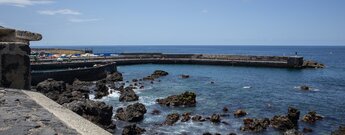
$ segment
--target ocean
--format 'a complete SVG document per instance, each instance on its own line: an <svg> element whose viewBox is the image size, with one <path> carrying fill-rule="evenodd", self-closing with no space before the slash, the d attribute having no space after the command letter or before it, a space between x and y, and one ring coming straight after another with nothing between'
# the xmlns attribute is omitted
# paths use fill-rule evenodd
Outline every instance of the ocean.
<svg viewBox="0 0 345 135"><path fill-rule="evenodd" d="M148 111L145 115L145 119L137 124L141 127L143 127L147 130L146 134L201 134L205 132L227 134L233 132L239 134L248 134L239 130L243 123L241 118L236 118L231 115L227 117L222 117L222 121L226 121L230 125L220 124L213 124L209 122L179 122L172 126L159 126L158 124L163 123L166 115L170 113L177 112L181 114L185 112L191 112L192 115L199 114L205 116L210 116L214 113L222 113L223 107L228 107L231 112L241 108L248 112L247 118L271 118L275 115L285 115L289 106L293 106L301 111L301 119L303 115L310 111L315 111L319 114L323 115L324 119L313 124L308 124L299 120L299 129L306 127L311 128L315 131L311 134L329 134L345 122L345 47L339 46L49 46L49 48L91 49L96 53L150 52L175 53L225 54L262 55L268 55L291 56L297 52L298 55L304 56L304 59L317 61L326 65L325 69L294 69L254 67L215 66L207 65L167 65L151 64L139 65L119 66L118 71L122 73L125 81L142 78L150 74L155 70L159 69L169 72L168 76L160 78L161 82L155 82L152 84L148 82L144 84L145 88L141 89L135 90L139 97L139 102L145 104ZM194 91L197 95L197 103L196 107L188 107L186 108L161 106L154 102L158 98L163 98L175 94L179 94L185 91ZM121 103L118 99L120 94L114 93L100 100L114 107L114 113L117 108L125 106L132 103ZM257 134L279 134L279 132L269 127L267 131ZM307 85L311 87L312 91L301 91L298 87L302 85ZM118 128L117 134L121 132L120 128L129 123L116 121ZM149 114L154 109L159 109L162 113L158 116ZM187 74L191 77L187 79L178 78L182 74ZM43 46L31 46L34 48Z"/></svg>

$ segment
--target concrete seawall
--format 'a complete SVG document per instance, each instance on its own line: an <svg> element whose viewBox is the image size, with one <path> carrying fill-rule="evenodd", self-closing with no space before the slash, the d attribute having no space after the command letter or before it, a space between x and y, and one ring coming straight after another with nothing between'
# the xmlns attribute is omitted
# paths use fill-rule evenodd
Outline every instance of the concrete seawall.
<svg viewBox="0 0 345 135"><path fill-rule="evenodd" d="M216 65L239 66L244 66L267 67L290 68L303 68L303 61L304 63L303 57L299 56L284 57L282 56L260 56L238 55L218 55L196 54L171 54L149 53L133 53L129 54L120 54L119 56L107 57L96 57L86 58L90 62L99 62L103 61L111 62L115 62L119 65L142 64L150 64L148 63L156 64L193 64L212 65ZM85 58L75 58L71 61L79 61L81 62L85 60ZM45 62L49 63L55 61L50 59L51 60L41 60L44 64Z"/></svg>
<svg viewBox="0 0 345 135"><path fill-rule="evenodd" d="M91 81L100 80L106 77L107 73L115 72L117 71L116 64L117 63L112 63L108 64L96 67L89 67L77 69L76 68L72 69L59 69L51 70L51 67L65 67L64 64L42 64L40 68L40 65L35 65L36 67L34 68L39 68L42 70L38 71L32 71L31 76L32 76L32 80L31 85L35 86L36 85L40 82L41 82L49 78L53 78L54 80L63 81L67 83L72 83L77 77L79 80L86 81ZM87 65L79 65L82 63L69 63L69 65L83 67ZM61 65L59 66L56 65Z"/></svg>

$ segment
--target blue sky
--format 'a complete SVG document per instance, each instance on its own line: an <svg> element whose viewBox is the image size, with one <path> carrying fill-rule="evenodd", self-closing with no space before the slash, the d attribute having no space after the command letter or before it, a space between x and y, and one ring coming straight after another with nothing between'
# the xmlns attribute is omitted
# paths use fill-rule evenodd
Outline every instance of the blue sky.
<svg viewBox="0 0 345 135"><path fill-rule="evenodd" d="M345 0L96 0L0 0L0 25L7 27L22 29L41 33L45 38L39 42L32 42L33 45L345 45Z"/></svg>

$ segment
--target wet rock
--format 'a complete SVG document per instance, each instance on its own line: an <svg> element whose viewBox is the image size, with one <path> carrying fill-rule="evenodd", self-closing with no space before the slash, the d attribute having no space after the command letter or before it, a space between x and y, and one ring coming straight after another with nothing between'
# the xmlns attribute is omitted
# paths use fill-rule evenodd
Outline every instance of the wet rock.
<svg viewBox="0 0 345 135"><path fill-rule="evenodd" d="M238 117L242 117L248 114L244 111L245 110L240 109L238 111L237 109L234 113L234 116L238 118Z"/></svg>
<svg viewBox="0 0 345 135"><path fill-rule="evenodd" d="M132 79L132 82L138 82L138 80L136 79Z"/></svg>
<svg viewBox="0 0 345 135"><path fill-rule="evenodd" d="M331 135L345 135L345 126L338 126L340 127L336 130L332 132L331 131Z"/></svg>
<svg viewBox="0 0 345 135"><path fill-rule="evenodd" d="M153 81L155 78L151 76L147 76L142 79L145 81Z"/></svg>
<svg viewBox="0 0 345 135"><path fill-rule="evenodd" d="M183 74L182 73L181 78L185 79L191 77L189 75Z"/></svg>
<svg viewBox="0 0 345 135"><path fill-rule="evenodd" d="M212 133L206 132L204 133L202 134L204 135L212 135Z"/></svg>
<svg viewBox="0 0 345 135"><path fill-rule="evenodd" d="M285 135L304 135L302 133L295 129L291 129L286 131L282 134Z"/></svg>
<svg viewBox="0 0 345 135"><path fill-rule="evenodd" d="M142 128L136 126L138 125L135 124L131 125L125 126L122 132L122 135L139 135L143 134L146 130Z"/></svg>
<svg viewBox="0 0 345 135"><path fill-rule="evenodd" d="M203 118L201 117L203 116L198 115L196 115L192 117L193 122L194 121L200 122L207 121Z"/></svg>
<svg viewBox="0 0 345 135"><path fill-rule="evenodd" d="M116 112L118 113L114 116L120 120L124 121L133 122L138 122L144 119L144 115L146 112L147 111L145 105L144 105L140 103L134 103L136 104L129 105L125 108L119 108Z"/></svg>
<svg viewBox="0 0 345 135"><path fill-rule="evenodd" d="M94 91L96 92L95 95L95 99L99 99L105 96L109 95L109 91L107 90L109 90L107 86L106 85L106 80L100 80L96 82L96 88L98 88Z"/></svg>
<svg viewBox="0 0 345 135"><path fill-rule="evenodd" d="M181 122L186 122L190 120L191 119L190 114L189 112L185 112L187 113L183 113L182 116Z"/></svg>
<svg viewBox="0 0 345 135"><path fill-rule="evenodd" d="M113 108L112 106L107 105L103 102L94 101L90 100L87 100L79 101L76 100L70 103L63 104L63 106L71 110L81 116L98 125L109 131L113 131L116 127L112 122Z"/></svg>
<svg viewBox="0 0 345 135"><path fill-rule="evenodd" d="M323 64L319 63L315 61L304 61L302 65L302 67L307 68L323 68L326 66Z"/></svg>
<svg viewBox="0 0 345 135"><path fill-rule="evenodd" d="M77 79L75 79L73 83L71 84L73 85L69 85L68 88L70 91L79 91L83 93L90 93L90 88L92 84L92 82L89 82L81 81Z"/></svg>
<svg viewBox="0 0 345 135"><path fill-rule="evenodd" d="M310 133L314 131L310 128L305 127L304 129L303 127L303 132L306 133Z"/></svg>
<svg viewBox="0 0 345 135"><path fill-rule="evenodd" d="M156 109L155 109L150 113L153 115L158 115L162 112L160 111Z"/></svg>
<svg viewBox="0 0 345 135"><path fill-rule="evenodd" d="M59 99L59 95L63 92L66 91L66 86L64 82L62 81L56 81L52 79L48 79L44 81L37 84L36 90L39 92L43 93L45 95L49 98L55 101L57 101Z"/></svg>
<svg viewBox="0 0 345 135"><path fill-rule="evenodd" d="M210 117L210 121L214 123L220 123L221 120L220 115L216 114L214 114Z"/></svg>
<svg viewBox="0 0 345 135"><path fill-rule="evenodd" d="M299 87L301 88L299 89L306 91L310 90L310 87L305 85L303 85Z"/></svg>
<svg viewBox="0 0 345 135"><path fill-rule="evenodd" d="M167 76L169 73L165 71L161 70L155 70L153 74L151 75L158 78L159 77L163 76Z"/></svg>
<svg viewBox="0 0 345 135"><path fill-rule="evenodd" d="M271 119L270 124L271 122L272 127L282 131L286 131L292 129L296 128L295 127L294 123L290 120L288 116L284 116L280 115L281 116L275 116Z"/></svg>
<svg viewBox="0 0 345 135"><path fill-rule="evenodd" d="M117 72L113 72L115 73L108 74L106 78L106 80L112 82L123 81L123 77L121 73Z"/></svg>
<svg viewBox="0 0 345 135"><path fill-rule="evenodd" d="M195 106L196 102L196 97L195 93L186 91L186 92L183 93L179 95L173 95L168 97L164 99L157 99L156 102L158 102L160 104L168 106Z"/></svg>
<svg viewBox="0 0 345 135"><path fill-rule="evenodd" d="M287 115L289 119L294 125L296 127L298 127L298 122L300 115L300 111L298 109L291 107L289 107L288 110L288 115Z"/></svg>
<svg viewBox="0 0 345 135"><path fill-rule="evenodd" d="M133 87L126 87L122 92L121 90L121 94L119 98L119 101L124 102L126 102L137 101L139 98L138 94L137 96L136 94L133 90Z"/></svg>
<svg viewBox="0 0 345 135"><path fill-rule="evenodd" d="M304 121L310 124L314 124L317 120L322 120L323 118L324 117L318 114L314 111L310 111L312 112L307 112L309 113L303 116L303 121Z"/></svg>
<svg viewBox="0 0 345 135"><path fill-rule="evenodd" d="M168 125L172 125L178 121L180 117L181 116L177 113L171 113L173 114L168 114L166 117L166 119L164 123L164 124Z"/></svg>
<svg viewBox="0 0 345 135"><path fill-rule="evenodd" d="M230 133L227 135L236 135L236 133Z"/></svg>
<svg viewBox="0 0 345 135"><path fill-rule="evenodd" d="M245 118L244 120L243 118L244 127L243 125L240 129L241 131L245 131L260 132L266 130L267 128L270 124L270 120L267 118L261 119L257 119Z"/></svg>
<svg viewBox="0 0 345 135"><path fill-rule="evenodd" d="M223 113L224 111L225 113L229 111L230 110L226 107L224 107L223 109Z"/></svg>

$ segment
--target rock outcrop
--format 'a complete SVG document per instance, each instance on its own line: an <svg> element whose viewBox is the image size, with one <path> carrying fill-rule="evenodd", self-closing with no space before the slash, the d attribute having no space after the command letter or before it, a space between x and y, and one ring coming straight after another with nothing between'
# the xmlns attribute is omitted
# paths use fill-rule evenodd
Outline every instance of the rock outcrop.
<svg viewBox="0 0 345 135"><path fill-rule="evenodd" d="M310 124L314 124L316 121L324 119L322 118L324 117L318 114L314 111L310 111L312 112L307 112L309 113L303 116L303 121L304 121Z"/></svg>
<svg viewBox="0 0 345 135"><path fill-rule="evenodd" d="M120 120L130 122L138 122L144 119L144 115L147 111L145 105L144 105L140 103L134 103L136 104L129 105L125 108L121 108L117 109L115 117Z"/></svg>
<svg viewBox="0 0 345 135"><path fill-rule="evenodd" d="M121 73L117 72L113 72L115 73L111 73L107 75L106 79L107 81L112 82L123 81L123 77Z"/></svg>
<svg viewBox="0 0 345 135"><path fill-rule="evenodd" d="M210 117L210 121L214 123L220 123L221 121L220 115L216 114L214 114Z"/></svg>
<svg viewBox="0 0 345 135"><path fill-rule="evenodd" d="M177 113L171 113L173 114L168 114L166 117L166 119L164 123L164 124L168 125L172 125L178 121L180 117L181 116Z"/></svg>
<svg viewBox="0 0 345 135"><path fill-rule="evenodd" d="M125 126L122 132L122 135L139 135L143 134L146 130L137 126L136 124L132 124L134 125L129 125Z"/></svg>
<svg viewBox="0 0 345 135"><path fill-rule="evenodd" d="M66 91L66 86L64 82L62 81L56 81L52 79L48 79L44 81L39 83L36 88L37 91L42 93L52 100L57 101L59 98L60 94Z"/></svg>
<svg viewBox="0 0 345 135"><path fill-rule="evenodd" d="M181 122L186 122L190 120L191 118L190 113L188 112L184 113L183 112Z"/></svg>
<svg viewBox="0 0 345 135"><path fill-rule="evenodd" d="M113 108L112 106L107 105L103 102L94 101L90 100L78 101L76 100L70 103L63 104L63 106L69 109L83 117L94 123L111 132L113 132L116 127L112 122Z"/></svg>
<svg viewBox="0 0 345 135"><path fill-rule="evenodd" d="M241 109L238 110L237 109L234 113L234 116L238 118L238 117L242 117L246 115L247 115L246 111L245 111Z"/></svg>
<svg viewBox="0 0 345 135"><path fill-rule="evenodd" d="M100 99L105 96L109 95L109 89L106 84L106 80L100 80L96 82L95 98L96 99Z"/></svg>
<svg viewBox="0 0 345 135"><path fill-rule="evenodd" d="M243 118L244 127L243 125L240 129L241 131L245 131L260 132L266 130L267 128L270 124L270 120L267 118L261 119L257 119L245 118L244 120Z"/></svg>
<svg viewBox="0 0 345 135"><path fill-rule="evenodd" d="M137 96L133 89L133 87L127 87L123 89L120 93L121 94L119 98L119 101L124 102L126 102L137 101L139 98L138 94Z"/></svg>
<svg viewBox="0 0 345 135"><path fill-rule="evenodd" d="M148 81L152 81L158 78L163 76L167 76L169 73L165 71L161 70L155 70L153 74L152 72L152 74L148 76L143 78L143 80Z"/></svg>
<svg viewBox="0 0 345 135"><path fill-rule="evenodd" d="M278 115L280 116L275 116L272 118L270 124L271 122L272 127L282 131L286 131L292 129L296 128L295 127L294 123L290 120L288 116Z"/></svg>
<svg viewBox="0 0 345 135"><path fill-rule="evenodd" d="M185 92L179 95L173 95L168 97L164 99L158 99L155 101L162 105L171 106L195 106L196 104L196 94L192 92L187 92L189 91Z"/></svg>
<svg viewBox="0 0 345 135"><path fill-rule="evenodd" d="M323 68L326 66L323 64L319 63L315 61L304 61L302 65L302 67L307 68Z"/></svg>

